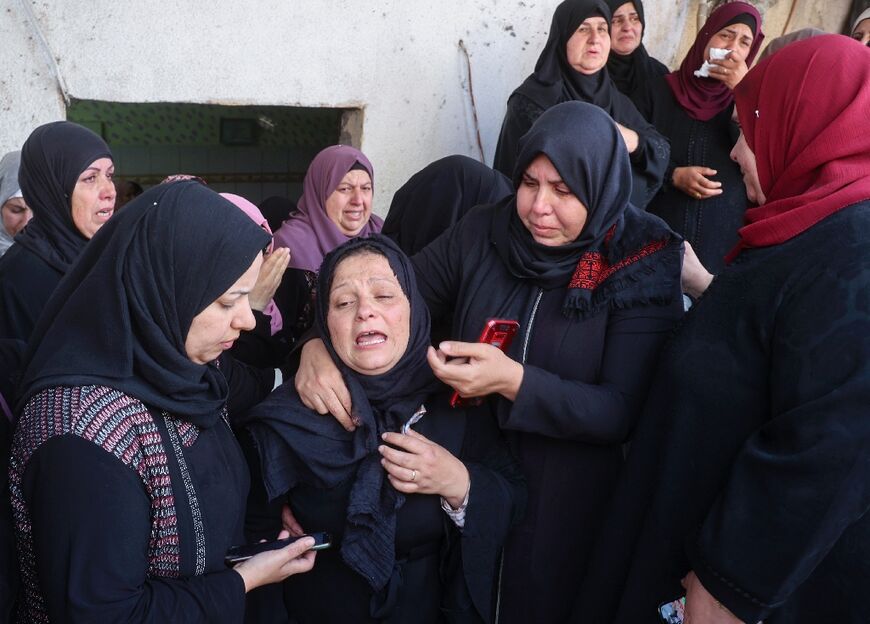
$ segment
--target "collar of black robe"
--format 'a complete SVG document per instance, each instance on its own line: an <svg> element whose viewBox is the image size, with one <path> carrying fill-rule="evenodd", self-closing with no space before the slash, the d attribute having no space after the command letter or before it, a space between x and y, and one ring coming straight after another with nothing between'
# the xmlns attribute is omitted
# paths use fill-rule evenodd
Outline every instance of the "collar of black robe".
<svg viewBox="0 0 870 624"><path fill-rule="evenodd" d="M610 77L619 90L626 94L633 92L645 77L649 55L641 41L637 48L628 55L620 55L613 51L612 46L608 58L607 67ZM641 0L629 0L633 5L637 13L642 26L641 39L645 31L645 24L644 9ZM622 0L608 0L609 5L613 13L626 2Z"/></svg>
<svg viewBox="0 0 870 624"><path fill-rule="evenodd" d="M574 70L568 61L566 51L567 42L586 18L598 15L604 18L610 29L611 11L604 0L564 0L555 10L546 44L538 59L534 72L515 92L523 95L544 109L562 101L577 100L595 104L613 115L613 85L606 67L590 76Z"/></svg>
<svg viewBox="0 0 870 624"><path fill-rule="evenodd" d="M52 295L32 335L24 365L22 402L43 388L58 386L101 385L112 387L203 428L216 423L227 396L227 382L215 363L204 365L193 363L186 354L185 341L194 317L211 304L240 277L269 242L269 236L231 203L197 182L187 181L157 186L137 197L98 231Z"/></svg>
<svg viewBox="0 0 870 624"><path fill-rule="evenodd" d="M515 188L519 188L526 168L540 153L547 156L569 188L588 210L587 220L578 238L557 248L536 243L517 215L516 196L503 200L493 215L493 240L504 264L517 279L529 280L544 289L568 288L562 311L566 317L584 318L606 307L622 308L646 302L669 303L675 292L681 258L681 240L661 219L638 209L629 203L632 181L628 152L613 120L599 108L582 102L564 102L545 111L520 141L518 158L513 178Z"/></svg>
<svg viewBox="0 0 870 624"><path fill-rule="evenodd" d="M101 158L112 158L112 153L103 139L87 128L68 121L57 121L39 126L30 135L22 148L18 180L24 199L33 212L33 217L23 231L16 236L16 241L34 253L59 272L65 273L88 242L74 224L71 212L71 198L79 175L95 161Z"/></svg>
<svg viewBox="0 0 870 624"><path fill-rule="evenodd" d="M428 396L440 386L425 359L429 341L430 319L428 309L417 288L413 269L408 259L393 241L381 234L349 241L326 255L319 271L316 304L316 321L325 345L333 361L339 368L350 391L357 428L353 433L347 432L332 418L324 418L304 406L289 380L246 416L245 424L255 443L268 496L272 499L284 494L301 482L317 488L332 488L353 477L341 551L342 559L377 591L386 586L394 571L396 511L404 501L404 497L391 486L381 465L378 451L383 431L398 431ZM348 368L338 356L330 338L326 320L329 310L329 291L336 267L350 253L366 247L373 248L385 256L410 302L410 330L408 347L399 362L389 371L381 375L361 375Z"/></svg>

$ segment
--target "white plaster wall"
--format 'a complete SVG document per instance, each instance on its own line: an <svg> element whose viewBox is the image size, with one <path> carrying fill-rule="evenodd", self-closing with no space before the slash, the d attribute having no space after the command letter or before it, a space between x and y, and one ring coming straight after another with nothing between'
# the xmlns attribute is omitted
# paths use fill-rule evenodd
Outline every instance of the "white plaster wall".
<svg viewBox="0 0 870 624"><path fill-rule="evenodd" d="M458 153L479 157L468 89L468 71L457 41L463 39L470 55L478 118L486 162L491 160L508 95L532 69L546 36L556 0L388 0L366 4L355 0L230 0L158 2L95 0L0 0L0 152L18 148L37 124L66 117L62 96L23 5L27 2L55 57L70 97L123 102L181 102L335 107L360 106L365 108L362 148L374 163L376 174L375 211L385 215L393 192L420 167L444 155ZM645 0L648 27L645 40L652 54L673 67L678 50L690 11L699 0Z"/></svg>

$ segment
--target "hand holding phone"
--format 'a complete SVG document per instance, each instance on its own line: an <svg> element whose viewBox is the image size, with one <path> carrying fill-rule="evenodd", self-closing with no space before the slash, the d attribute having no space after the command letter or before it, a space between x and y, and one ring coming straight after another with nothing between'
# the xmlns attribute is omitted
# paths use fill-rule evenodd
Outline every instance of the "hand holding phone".
<svg viewBox="0 0 870 624"><path fill-rule="evenodd" d="M288 537L272 541L268 541L234 547L228 550L224 560L225 564L229 567L250 559L256 555L267 551L276 550L283 548L294 542L306 537L313 537L315 541L315 545L309 549L315 551L326 549L331 546L331 539L328 533L320 532L316 533Z"/></svg>

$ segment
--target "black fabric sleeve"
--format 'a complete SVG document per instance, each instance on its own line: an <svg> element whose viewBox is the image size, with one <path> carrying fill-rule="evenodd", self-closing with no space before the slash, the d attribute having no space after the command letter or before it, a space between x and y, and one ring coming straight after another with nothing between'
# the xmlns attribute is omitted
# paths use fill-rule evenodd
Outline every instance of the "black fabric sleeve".
<svg viewBox="0 0 870 624"><path fill-rule="evenodd" d="M453 225L411 258L419 290L429 309L433 324L452 321L450 316L453 312L460 284L462 263L470 261L462 250L460 224L467 226L476 217L467 218ZM475 209L469 216L475 214Z"/></svg>
<svg viewBox="0 0 870 624"><path fill-rule="evenodd" d="M667 139L658 132L653 125L649 123L628 98L618 91L614 91L614 98L620 101L614 105L618 113L617 122L638 133L638 148L630 154L633 176L632 201L638 208L645 208L661 187L670 159L670 145Z"/></svg>
<svg viewBox="0 0 870 624"><path fill-rule="evenodd" d="M62 276L27 249L14 244L2 258L3 269L0 273L0 338L11 338L28 341L38 319L47 302Z"/></svg>
<svg viewBox="0 0 870 624"><path fill-rule="evenodd" d="M290 346L284 336L284 332L279 332L272 336L271 331L271 320L270 316L254 309L253 313L256 323L255 328L249 331L243 331L230 351L231 355L239 361L252 366L267 368L279 368L290 350Z"/></svg>
<svg viewBox="0 0 870 624"><path fill-rule="evenodd" d="M240 362L225 351L219 358L220 369L224 375L229 385L229 394L227 404L227 411L231 422L235 422L238 417L260 402L271 392L275 382L275 370L268 368L257 368Z"/></svg>
<svg viewBox="0 0 870 624"><path fill-rule="evenodd" d="M746 441L732 468L727 484L711 509L689 554L696 574L710 592L742 620L755 622L766 617L795 591L834 547L843 532L870 509L870 421L867 416L870 399L870 318L866 311L867 292L870 288L870 268L857 264L852 257L836 266L832 264L801 278L801 289L783 297L771 339L770 420ZM842 566L842 575L852 575L858 571Z"/></svg>
<svg viewBox="0 0 870 624"><path fill-rule="evenodd" d="M681 296L675 296L672 304L665 306L645 306L611 312L606 331L605 348L597 383L587 383L564 378L526 363L520 389L511 409L500 411L502 428L539 434L557 438L607 444L624 442L632 430L651 381L661 346L682 314Z"/></svg>
<svg viewBox="0 0 870 624"><path fill-rule="evenodd" d="M151 534L150 501L137 474L113 456L88 441L68 435L54 438L43 444L27 463L22 486L31 515L35 562L49 617L52 622L155 622L208 622L239 623L244 615L244 582L239 574L229 569L192 578L149 578L147 552Z"/></svg>
<svg viewBox="0 0 870 624"><path fill-rule="evenodd" d="M514 94L509 98L494 157L493 168L512 179L516 162L519 140L531 127L544 110L524 96L519 94Z"/></svg>

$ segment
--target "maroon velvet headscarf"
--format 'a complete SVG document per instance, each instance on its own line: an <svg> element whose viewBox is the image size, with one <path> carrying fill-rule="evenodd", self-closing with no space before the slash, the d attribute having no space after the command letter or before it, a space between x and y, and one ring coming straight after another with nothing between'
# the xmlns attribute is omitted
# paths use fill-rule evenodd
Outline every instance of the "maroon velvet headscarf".
<svg viewBox="0 0 870 624"><path fill-rule="evenodd" d="M675 97L691 118L701 121L709 121L733 102L733 93L724 83L712 78L699 78L694 75L694 71L699 69L705 59L705 51L710 39L738 16L745 14L753 17L756 22L755 35L748 55L744 62L750 67L764 38L761 27L762 19L756 8L747 2L733 1L722 5L713 11L698 34L692 46L678 69L665 77Z"/></svg>
<svg viewBox="0 0 870 624"><path fill-rule="evenodd" d="M767 201L761 206L747 210L745 226L739 230L740 243L725 259L730 262L745 248L776 245L791 239L841 209L870 198L870 132L866 132L870 100L870 48L842 35L824 35L788 45L754 67L735 89L736 104L745 140L755 154L760 185Z"/></svg>
<svg viewBox="0 0 870 624"><path fill-rule="evenodd" d="M335 145L326 148L317 154L309 166L303 182L303 194L297 205L297 213L292 214L274 234L274 246L290 248L291 258L288 266L314 272L318 271L324 256L335 248L353 238L344 234L328 217L325 208L327 198L334 192L345 175L356 165L362 166L374 182L373 168L369 160L361 151L347 145ZM357 236L366 237L381 231L383 220L373 214Z"/></svg>

